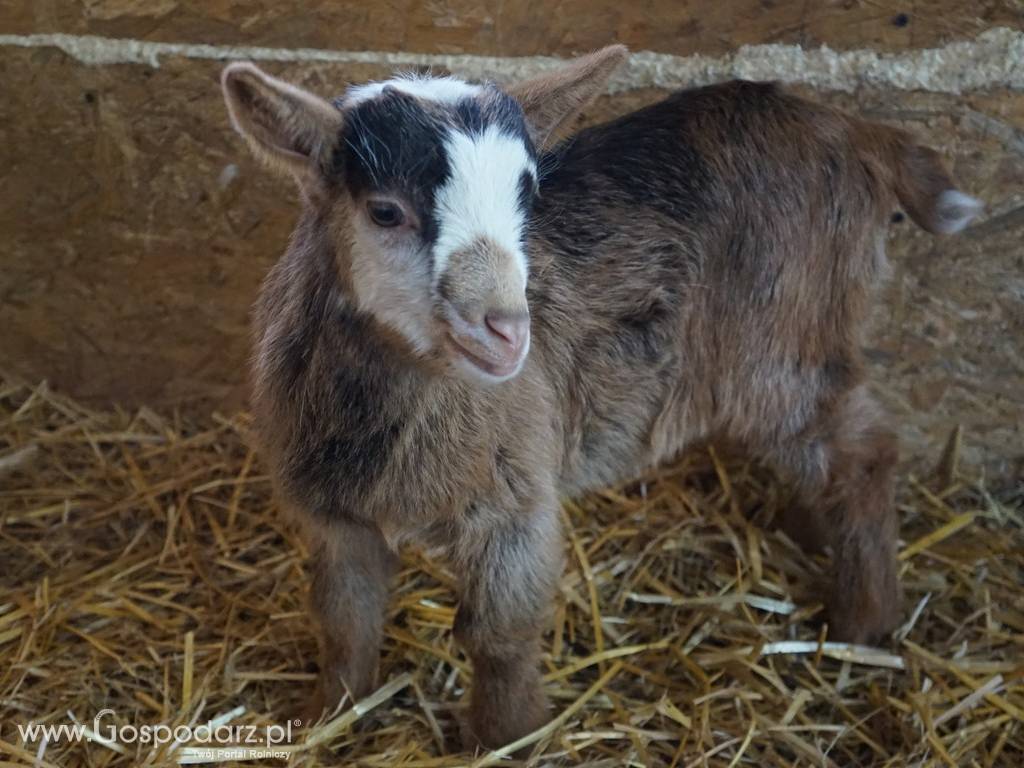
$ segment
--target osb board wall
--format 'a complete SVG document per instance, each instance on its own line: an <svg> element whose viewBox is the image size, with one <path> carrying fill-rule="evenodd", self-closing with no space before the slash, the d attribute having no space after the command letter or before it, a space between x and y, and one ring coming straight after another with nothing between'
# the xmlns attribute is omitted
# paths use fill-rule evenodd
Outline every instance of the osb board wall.
<svg viewBox="0 0 1024 768"><path fill-rule="evenodd" d="M6 0L2 13L3 31L21 34L56 32L165 41L361 50L466 53L507 56L565 55L619 41L635 49L677 54L721 54L745 44L780 42L848 48L871 47L880 50L902 50L975 34L991 26L1020 24L1021 3L1014 0L641 0L508 0L488 3L477 0L308 0L299 4L269 0Z"/></svg>
<svg viewBox="0 0 1024 768"><path fill-rule="evenodd" d="M249 307L264 273L283 247L296 211L292 191L259 171L228 127L217 86L221 60L164 56L158 67L136 62L89 65L43 42L25 48L0 38L0 71L4 95L0 106L0 366L93 401L233 407L243 402ZM721 56L741 45L780 42L845 50L902 51L946 45L998 26L1024 29L1020 2L778 2L746 0L611 2L507 0L503 3L322 0L295 5L269 2L149 0L17 0L0 8L0 36L60 33L163 42L513 56L568 55L619 39L637 50ZM895 226L889 247L895 274L881 298L867 348L880 391L900 422L910 456L932 460L955 423L967 429L967 458L1002 472L1018 471L1024 415L1024 185L1024 92L999 88L952 94L863 87L854 93L816 92L819 98L912 128L945 153L964 187L990 203L987 218L959 239L933 239L906 223ZM346 83L388 74L386 63L267 63L267 68L325 94L338 93ZM587 117L599 120L660 96L655 90L634 90L603 99Z"/></svg>

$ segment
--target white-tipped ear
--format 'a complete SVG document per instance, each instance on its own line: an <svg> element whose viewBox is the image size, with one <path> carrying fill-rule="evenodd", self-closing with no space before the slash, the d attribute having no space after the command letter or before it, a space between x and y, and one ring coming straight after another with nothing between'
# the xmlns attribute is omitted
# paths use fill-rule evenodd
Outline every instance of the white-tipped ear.
<svg viewBox="0 0 1024 768"><path fill-rule="evenodd" d="M523 109L535 144L540 148L550 144L605 88L611 75L628 58L628 49L622 45L612 45L590 54L573 60L553 72L546 73L509 87L506 91L518 100Z"/></svg>
<svg viewBox="0 0 1024 768"><path fill-rule="evenodd" d="M291 173L301 179L326 168L338 139L342 124L342 114L329 103L310 92L268 75L251 63L235 63L226 67L222 76L222 88L233 126L246 139L254 154L272 168Z"/></svg>
<svg viewBox="0 0 1024 768"><path fill-rule="evenodd" d="M977 216L983 211L984 205L981 201L956 189L948 189L939 194L935 208L936 228L940 234L951 234L961 231Z"/></svg>

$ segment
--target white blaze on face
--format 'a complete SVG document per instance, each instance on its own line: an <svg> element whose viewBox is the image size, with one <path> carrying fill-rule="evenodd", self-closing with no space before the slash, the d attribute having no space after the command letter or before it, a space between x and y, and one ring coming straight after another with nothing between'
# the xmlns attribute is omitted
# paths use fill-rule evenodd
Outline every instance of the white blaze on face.
<svg viewBox="0 0 1024 768"><path fill-rule="evenodd" d="M468 134L452 130L444 143L449 167L449 177L437 191L435 201L438 234L434 249L434 281L438 281L443 274L450 254L470 245L483 236L500 246L516 259L525 291L527 275L526 257L522 247L523 233L526 222L520 199L521 179L524 171L536 179L536 168L522 139L508 134L492 124L480 134Z"/></svg>

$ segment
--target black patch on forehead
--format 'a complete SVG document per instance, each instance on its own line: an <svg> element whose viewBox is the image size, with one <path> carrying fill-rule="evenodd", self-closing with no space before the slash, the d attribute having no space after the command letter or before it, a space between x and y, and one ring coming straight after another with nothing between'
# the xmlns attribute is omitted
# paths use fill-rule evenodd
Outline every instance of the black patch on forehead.
<svg viewBox="0 0 1024 768"><path fill-rule="evenodd" d="M491 86L485 86L483 91L478 97L463 99L451 107L454 128L468 134L481 134L490 126L496 126L502 134L522 140L530 157L536 161L536 152L528 133L521 107L511 96Z"/></svg>
<svg viewBox="0 0 1024 768"><path fill-rule="evenodd" d="M355 198L374 191L403 195L413 205L422 221L424 240L431 241L436 237L436 223L432 216L435 192L449 177L449 165L444 149L444 141L448 128L444 115L431 104L392 88L386 88L380 96L359 104L347 112L335 166L344 168L344 181Z"/></svg>
<svg viewBox="0 0 1024 768"><path fill-rule="evenodd" d="M528 212L532 210L534 199L538 190L538 183L535 175L527 171L523 171L520 176L518 191L518 198L520 207L524 212Z"/></svg>

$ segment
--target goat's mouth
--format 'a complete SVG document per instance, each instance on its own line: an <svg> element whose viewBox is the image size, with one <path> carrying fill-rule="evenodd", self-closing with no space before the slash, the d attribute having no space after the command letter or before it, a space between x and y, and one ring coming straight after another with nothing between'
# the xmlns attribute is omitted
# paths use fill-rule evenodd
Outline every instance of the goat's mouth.
<svg viewBox="0 0 1024 768"><path fill-rule="evenodd" d="M528 341L509 355L496 356L474 351L467 345L463 343L453 334L449 333L446 340L451 350L459 359L473 368L478 375L482 374L483 378L493 381L503 381L511 378L518 374L525 360L528 345Z"/></svg>

